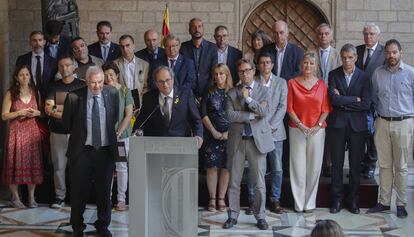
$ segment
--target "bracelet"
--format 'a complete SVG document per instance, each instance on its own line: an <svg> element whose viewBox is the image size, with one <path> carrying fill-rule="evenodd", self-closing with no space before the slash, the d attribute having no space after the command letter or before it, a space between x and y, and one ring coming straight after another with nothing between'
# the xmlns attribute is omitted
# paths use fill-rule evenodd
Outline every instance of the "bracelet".
<svg viewBox="0 0 414 237"><path fill-rule="evenodd" d="M300 121L299 121L295 123L297 127L298 126L303 123Z"/></svg>

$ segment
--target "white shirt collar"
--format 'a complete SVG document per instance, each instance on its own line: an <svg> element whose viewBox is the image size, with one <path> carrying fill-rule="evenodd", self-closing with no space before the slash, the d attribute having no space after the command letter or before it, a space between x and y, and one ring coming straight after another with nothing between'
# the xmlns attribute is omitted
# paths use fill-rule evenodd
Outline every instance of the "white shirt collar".
<svg viewBox="0 0 414 237"><path fill-rule="evenodd" d="M109 42L106 44L99 43L101 47L106 47L110 48L111 42Z"/></svg>
<svg viewBox="0 0 414 237"><path fill-rule="evenodd" d="M179 56L179 54L174 58L168 58L168 60L172 60L177 61L177 60Z"/></svg>
<svg viewBox="0 0 414 237"><path fill-rule="evenodd" d="M160 93L160 94L163 101L165 97L172 98L173 98L174 93L174 89L171 90L171 91L167 96L162 93Z"/></svg>
<svg viewBox="0 0 414 237"><path fill-rule="evenodd" d="M135 64L135 55L130 63L126 58L123 57L123 60L124 64L131 64L129 63Z"/></svg>
<svg viewBox="0 0 414 237"><path fill-rule="evenodd" d="M374 50L372 51L373 53L378 45L378 41L374 46L370 48L370 49ZM366 50L368 50L368 48L366 45Z"/></svg>
<svg viewBox="0 0 414 237"><path fill-rule="evenodd" d="M260 80L263 85L267 87L270 87L271 85L272 76L271 74L269 79L265 84L265 79L261 76L263 75L260 75Z"/></svg>
<svg viewBox="0 0 414 237"><path fill-rule="evenodd" d="M43 50L38 54L36 54L33 50L32 53L32 57L40 56L42 59L44 56L44 51Z"/></svg>

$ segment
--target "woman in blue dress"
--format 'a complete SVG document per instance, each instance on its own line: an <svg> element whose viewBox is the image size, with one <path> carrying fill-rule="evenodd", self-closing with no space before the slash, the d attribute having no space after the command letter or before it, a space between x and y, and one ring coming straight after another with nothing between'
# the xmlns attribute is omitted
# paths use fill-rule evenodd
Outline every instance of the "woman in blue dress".
<svg viewBox="0 0 414 237"><path fill-rule="evenodd" d="M229 68L224 64L218 64L213 69L213 86L209 88L201 103L201 109L202 121L206 129L204 129L204 142L201 151L201 156L204 166L207 171L207 188L208 186L210 200L209 201L208 210L213 212L217 210L222 212L226 211L225 197L229 180L229 172L226 166L226 143L228 134L229 122L225 114L225 107L226 93L232 86L232 80ZM218 196L216 196L217 186L218 184Z"/></svg>

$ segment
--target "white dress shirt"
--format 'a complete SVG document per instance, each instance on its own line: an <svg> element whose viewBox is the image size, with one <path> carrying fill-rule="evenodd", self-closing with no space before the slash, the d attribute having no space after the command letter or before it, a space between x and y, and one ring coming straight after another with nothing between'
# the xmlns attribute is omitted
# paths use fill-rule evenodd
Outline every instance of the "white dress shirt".
<svg viewBox="0 0 414 237"><path fill-rule="evenodd" d="M36 77L36 72L37 60L36 56L40 56L41 70L41 75L43 75L44 63L44 52L43 50L40 54L36 54L36 53L32 51L31 68L32 75L34 80L33 80L35 84L37 83L36 80L35 75Z"/></svg>
<svg viewBox="0 0 414 237"><path fill-rule="evenodd" d="M124 78L126 85L127 88L131 90L137 88L135 84L135 56L131 62L130 63L127 59L123 58L123 63L125 74L125 78Z"/></svg>
<svg viewBox="0 0 414 237"><path fill-rule="evenodd" d="M172 107L174 91L174 89L172 89L170 93L167 96L162 93L159 94L159 100L160 108L161 108L163 108L165 100L165 99L163 98L168 97L167 102L168 100L168 107L169 115L169 119L171 119ZM161 109L162 116L163 114L164 116L163 110Z"/></svg>

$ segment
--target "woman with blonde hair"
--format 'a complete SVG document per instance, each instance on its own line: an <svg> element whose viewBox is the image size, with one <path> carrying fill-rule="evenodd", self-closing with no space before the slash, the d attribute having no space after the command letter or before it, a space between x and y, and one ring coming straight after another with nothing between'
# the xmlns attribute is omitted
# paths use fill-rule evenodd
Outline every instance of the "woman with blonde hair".
<svg viewBox="0 0 414 237"><path fill-rule="evenodd" d="M328 93L328 88L324 81L316 77L316 70L318 66L316 62L316 52L306 52L301 63L301 73L298 77L293 78L288 81L288 98L287 109L290 119L288 123L289 127L290 161L290 178L292 191L295 202L295 210L299 212L310 212L316 207L316 199L318 184L323 158L326 122L325 121L329 113L332 109L330 103Z"/></svg>
<svg viewBox="0 0 414 237"><path fill-rule="evenodd" d="M229 180L229 172L226 165L227 161L226 152L226 142L228 134L229 122L225 115L225 105L226 93L232 86L232 78L229 68L224 64L218 64L213 69L213 86L209 88L207 92L202 99L201 108L202 121L206 129L204 129L204 141L201 150L201 156L204 166L207 170L207 185L210 198L208 208L209 211L216 211L216 208L222 212L226 211L225 197ZM218 184L218 197L216 197L217 186ZM216 207L216 199L218 204Z"/></svg>

